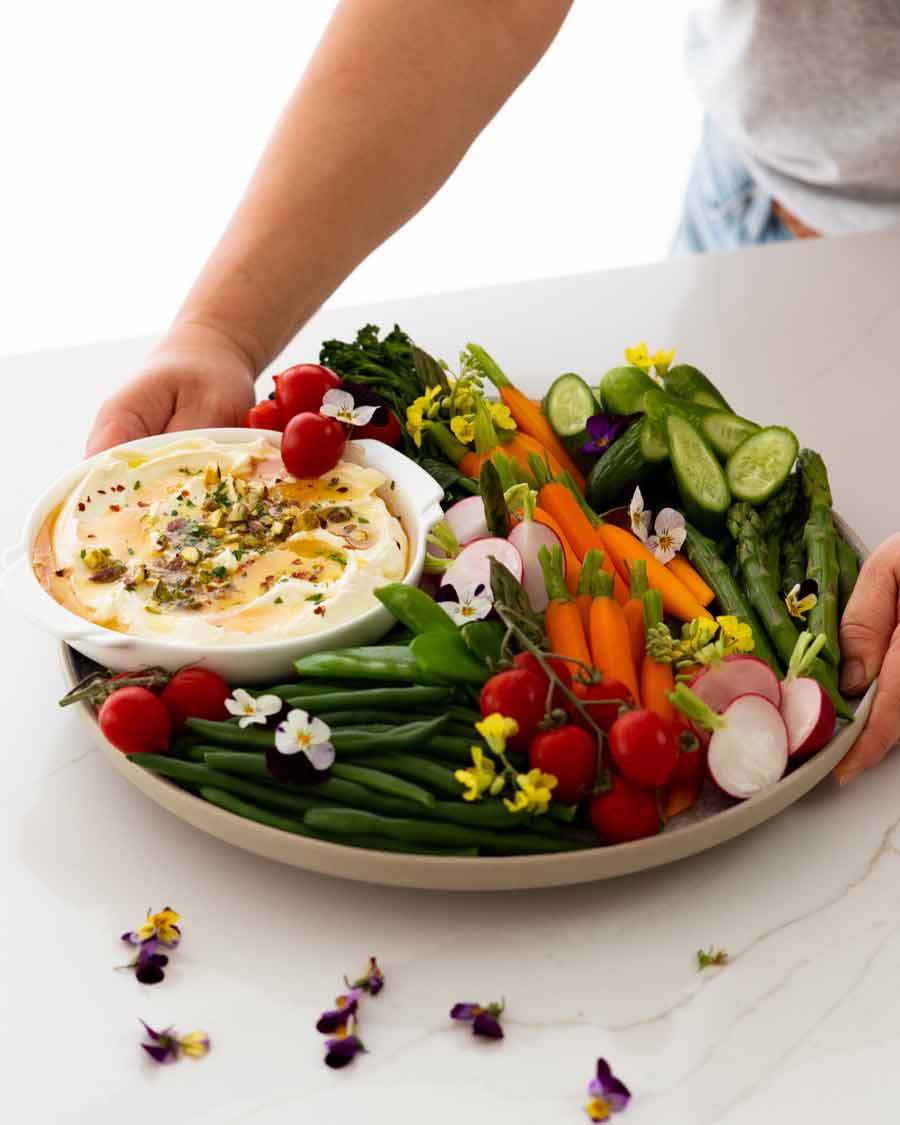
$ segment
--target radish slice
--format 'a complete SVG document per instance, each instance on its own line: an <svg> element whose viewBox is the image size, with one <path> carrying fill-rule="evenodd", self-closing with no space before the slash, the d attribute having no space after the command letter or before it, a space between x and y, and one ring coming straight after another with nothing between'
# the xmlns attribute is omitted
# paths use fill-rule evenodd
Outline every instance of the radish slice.
<svg viewBox="0 0 900 1125"><path fill-rule="evenodd" d="M463 546L476 539L487 537L489 534L482 497L474 495L453 504L444 514L443 520L450 528L460 545Z"/></svg>
<svg viewBox="0 0 900 1125"><path fill-rule="evenodd" d="M739 799L746 799L774 785L784 774L788 761L788 731L780 712L770 700L759 694L745 694L734 700L723 713L724 725L713 732L708 749L708 769L713 780L724 793Z"/></svg>
<svg viewBox="0 0 900 1125"><path fill-rule="evenodd" d="M781 706L781 686L777 675L771 667L760 659L748 654L733 654L700 670L690 683L690 688L713 710L721 714L737 697L751 693L758 694L769 700L776 708Z"/></svg>
<svg viewBox="0 0 900 1125"><path fill-rule="evenodd" d="M450 564L441 579L441 586L452 585L459 592L482 583L490 590L490 558L494 557L508 568L518 582L522 581L524 567L522 557L516 547L506 540L495 537L486 537L470 542Z"/></svg>
<svg viewBox="0 0 900 1125"><path fill-rule="evenodd" d="M781 713L788 730L790 756L798 760L807 757L822 748L832 737L836 723L836 714L834 704L819 683L809 677L787 678L782 685L782 696Z"/></svg>
<svg viewBox="0 0 900 1125"><path fill-rule="evenodd" d="M538 555L541 546L546 546L549 552L555 547L563 548L557 535L549 528L532 520L524 520L513 529L509 536L509 542L514 545L521 555L524 569L523 585L533 609L541 613L549 604L549 597ZM565 577L565 562L563 558L563 573Z"/></svg>

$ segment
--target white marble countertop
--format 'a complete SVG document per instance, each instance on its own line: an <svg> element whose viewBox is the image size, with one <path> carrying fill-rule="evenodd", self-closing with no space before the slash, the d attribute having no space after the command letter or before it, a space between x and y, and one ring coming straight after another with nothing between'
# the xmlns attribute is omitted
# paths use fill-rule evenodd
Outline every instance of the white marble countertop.
<svg viewBox="0 0 900 1125"><path fill-rule="evenodd" d="M532 893L437 895L339 882L258 860L192 830L150 803L106 766L75 716L55 708L62 680L54 643L4 607L0 684L4 761L0 794L5 922L1 929L3 1101L26 1123L115 1122L192 1125L382 1122L562 1123L583 1121L584 1091L598 1055L605 1055L636 1094L623 1122L695 1125L898 1120L900 1032L900 755L841 793L829 783L751 834L692 860L614 882ZM483 342L518 381L536 392L565 369L596 377L619 359L623 345L645 338L708 370L735 405L758 418L792 425L829 460L838 508L872 545L900 524L895 488L900 386L896 373L896 325L900 296L900 232L763 250L321 314L285 357L315 359L321 338L396 319L431 351L449 358L469 338ZM78 457L100 396L139 362L149 341L137 340L0 361L4 410L0 542L11 543L33 495ZM325 1069L314 1020L373 952L389 976L384 993L366 1005L361 1029L370 1052L340 1074ZM164 983L149 989L111 968L124 960L118 933L139 923L145 908L169 903L183 913L184 942ZM139 1050L139 1018L209 1031L214 1049L206 1060L156 1068ZM507 998L506 1041L480 1043L445 1017L454 1000ZM730 952L728 967L696 972L695 951L713 944Z"/></svg>

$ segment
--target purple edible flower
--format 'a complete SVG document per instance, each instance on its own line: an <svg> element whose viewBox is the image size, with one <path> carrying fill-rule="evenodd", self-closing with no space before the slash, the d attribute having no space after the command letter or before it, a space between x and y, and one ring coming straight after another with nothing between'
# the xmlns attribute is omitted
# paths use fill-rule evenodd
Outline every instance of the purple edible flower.
<svg viewBox="0 0 900 1125"><path fill-rule="evenodd" d="M596 1078L591 1081L588 1087L588 1095L591 1100L585 1109L592 1121L605 1121L612 1114L624 1111L630 1102L631 1094L623 1082L614 1075L608 1062L601 1057L597 1062Z"/></svg>
<svg viewBox="0 0 900 1125"><path fill-rule="evenodd" d="M265 757L268 772L277 781L288 784L315 784L325 781L330 775L330 769L318 770L304 753L287 755L282 753L273 745L266 748Z"/></svg>
<svg viewBox="0 0 900 1125"><path fill-rule="evenodd" d="M345 976L345 983L354 990L365 992L374 997L383 989L385 982L384 974L373 955L369 960L365 974L351 984Z"/></svg>
<svg viewBox="0 0 900 1125"><path fill-rule="evenodd" d="M337 1008L323 1012L316 1025L316 1030L323 1034L333 1034L339 1030L345 1028L350 1019L356 1015L359 999L362 994L362 989L354 988L348 994L338 997L336 1001Z"/></svg>
<svg viewBox="0 0 900 1125"><path fill-rule="evenodd" d="M454 1005L450 1012L451 1019L472 1023L473 1034L492 1039L500 1039L505 1036L499 1021L499 1016L503 1013L504 1004L495 1002L485 1006L470 1002L461 1002Z"/></svg>
<svg viewBox="0 0 900 1125"><path fill-rule="evenodd" d="M369 424L380 426L386 424L388 417L388 407L383 397L368 386L346 380L342 380L340 388L352 394L356 406L372 406L376 409Z"/></svg>
<svg viewBox="0 0 900 1125"><path fill-rule="evenodd" d="M590 417L586 423L586 429L589 436L592 440L582 446L580 452L584 454L603 454L627 426L631 420L630 416L615 416L604 413L599 413Z"/></svg>
<svg viewBox="0 0 900 1125"><path fill-rule="evenodd" d="M176 1061L183 1055L194 1058L200 1058L207 1054L210 1048L210 1038L205 1032L195 1031L181 1037L171 1026L161 1031L155 1031L141 1019L140 1021L152 1042L140 1044L145 1052L158 1063L163 1064Z"/></svg>
<svg viewBox="0 0 900 1125"><path fill-rule="evenodd" d="M326 1049L325 1064L334 1069L339 1069L348 1065L358 1053L365 1052L365 1047L355 1034L351 1034L326 1041Z"/></svg>

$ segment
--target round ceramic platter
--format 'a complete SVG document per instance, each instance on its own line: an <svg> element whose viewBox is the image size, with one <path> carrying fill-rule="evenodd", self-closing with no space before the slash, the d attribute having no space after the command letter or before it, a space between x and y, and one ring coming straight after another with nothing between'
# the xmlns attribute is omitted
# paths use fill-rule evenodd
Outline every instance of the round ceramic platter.
<svg viewBox="0 0 900 1125"><path fill-rule="evenodd" d="M832 742L771 789L745 802L734 803L706 786L696 807L672 821L661 835L625 844L557 854L507 857L443 857L367 850L301 837L247 820L206 802L162 778L134 765L103 736L89 704L76 705L93 737L113 767L152 800L182 820L240 849L306 870L362 882L430 890L490 891L531 889L591 882L653 868L708 850L762 824L805 795L829 774L851 747L862 730L876 692L874 683L858 704L854 720L841 726ZM94 665L64 644L61 651L67 688L73 686ZM834 523L861 559L869 552L857 537L837 515Z"/></svg>

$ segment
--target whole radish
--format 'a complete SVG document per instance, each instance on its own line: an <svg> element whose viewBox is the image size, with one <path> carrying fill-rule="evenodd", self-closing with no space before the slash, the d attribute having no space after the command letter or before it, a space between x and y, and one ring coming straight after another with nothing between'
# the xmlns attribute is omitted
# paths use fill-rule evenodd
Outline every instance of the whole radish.
<svg viewBox="0 0 900 1125"><path fill-rule="evenodd" d="M799 636L790 660L787 673L781 685L781 713L788 731L790 756L792 760L801 760L817 752L832 738L836 724L836 713L834 705L824 688L815 680L804 675L826 642L824 634L815 637L807 630Z"/></svg>
<svg viewBox="0 0 900 1125"><path fill-rule="evenodd" d="M562 544L553 530L533 519L537 496L536 491L523 484L514 486L504 494L511 509L521 507L521 520L509 533L509 541L518 550L523 562L523 575L522 584L528 596L532 608L539 612L544 611L549 603L549 598L540 554L543 547L550 553L557 547L562 556ZM563 555L562 574L565 579L565 563Z"/></svg>

